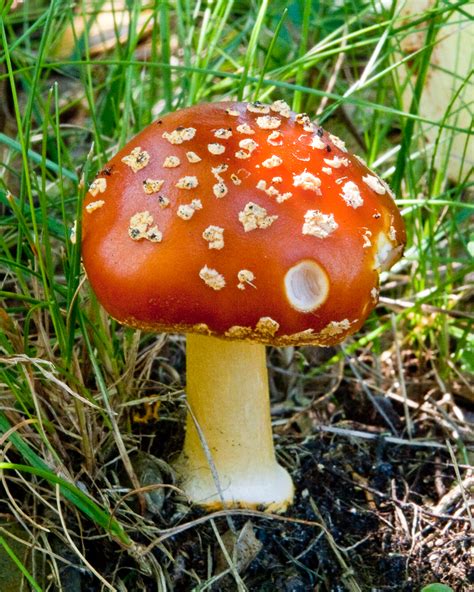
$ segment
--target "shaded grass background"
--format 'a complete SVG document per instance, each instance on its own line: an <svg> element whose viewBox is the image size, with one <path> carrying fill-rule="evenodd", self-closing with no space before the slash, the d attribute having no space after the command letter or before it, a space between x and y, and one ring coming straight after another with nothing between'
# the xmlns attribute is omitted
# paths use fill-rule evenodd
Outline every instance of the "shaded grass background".
<svg viewBox="0 0 474 592"><path fill-rule="evenodd" d="M471 310L473 238L468 227L472 209L472 171L466 163L458 178L449 180L446 170L432 168L439 145L427 145L420 123L435 125L448 134L469 133L450 119L435 122L418 110L436 37L450 16L468 22L467 2L438 2L424 12L401 19L398 4L352 1L237 2L227 1L116 2L106 18L105 2L53 2L0 3L0 300L0 425L2 452L3 513L20 524L29 545L34 544L33 563L18 559L25 577L40 589L60 585L59 566L78 561L101 589L127 589L120 574L94 559L92 539L104 539L111 555L124 549L137 572L151 573L157 590L173 589L166 566L171 552L162 542L163 564L151 554L137 554L137 547L155 539L165 527L186 519L188 508L171 487L163 487L170 509L157 523L143 518L126 493L144 485L141 453L153 452L155 481L171 482L166 463L172 450L159 440L169 433L140 423L141 412L179 427L182 416L183 372L182 339L141 334L119 326L102 312L85 280L80 261L80 208L85 189L115 151L160 114L198 102L227 98L251 100L286 99L296 110L305 111L340 136L393 186L407 225L409 240L405 258L384 278L381 303L361 333L337 350L316 354L309 349L272 351L269 358L279 443L298 417L307 418L298 427L304 437L314 437L319 419L336 425L341 380L349 391L361 392L385 419L377 428L402 439L421 437L450 445L461 482L469 472L472 438L469 422L473 399L468 378L474 366ZM401 407L401 423L395 427L377 397L383 392ZM414 31L426 34L423 48L409 56L400 45ZM297 448L280 448L281 457L291 470L300 466ZM206 578L194 575L196 589L206 589ZM413 85L411 104L403 100L407 85ZM237 589L245 589L245 582L233 571ZM414 84L406 74L407 67L418 74ZM62 543L53 551L50 532ZM469 80L458 80L452 95ZM74 219L76 242L69 240ZM330 406L318 412L320 399ZM307 581L321 581L317 571ZM48 565L41 559L46 552L51 558Z"/></svg>

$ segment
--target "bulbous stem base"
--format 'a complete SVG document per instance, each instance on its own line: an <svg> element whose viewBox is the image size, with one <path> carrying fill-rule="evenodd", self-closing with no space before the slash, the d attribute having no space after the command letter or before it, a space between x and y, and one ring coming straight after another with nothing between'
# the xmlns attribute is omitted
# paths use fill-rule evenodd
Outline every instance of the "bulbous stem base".
<svg viewBox="0 0 474 592"><path fill-rule="evenodd" d="M184 448L175 466L180 478L180 485L191 500L210 509L229 507L265 509L269 511L284 511L292 501L294 489L289 473L277 463L272 438L269 395L265 351L264 345L225 341L200 335L187 335L187 399L189 407Z"/></svg>

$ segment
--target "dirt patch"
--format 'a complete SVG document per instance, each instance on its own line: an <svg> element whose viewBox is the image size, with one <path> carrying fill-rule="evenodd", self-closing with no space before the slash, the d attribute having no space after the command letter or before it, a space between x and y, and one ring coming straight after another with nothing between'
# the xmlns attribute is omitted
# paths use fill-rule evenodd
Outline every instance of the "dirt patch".
<svg viewBox="0 0 474 592"><path fill-rule="evenodd" d="M249 590L256 591L357 590L415 591L425 584L435 581L447 583L457 591L467 590L474 581L469 555L472 542L467 518L455 519L452 507L448 515L436 516L427 503L436 495L435 468L442 469L444 481L448 484L455 478L447 452L389 445L382 439L371 442L350 442L345 438L324 435L302 444L288 443L298 448L301 466L294 476L298 492L295 505L283 517L247 516L231 517L237 532L249 518L252 522L255 534L263 547L241 576ZM172 573L172 580L177 590L189 590L198 583L192 573L204 582L209 576L209 568L220 549L214 532L208 523L170 538L167 543L177 565ZM229 530L227 519L222 517L215 520L218 531L222 534ZM236 590L236 583L231 583L214 589ZM194 513L187 520L199 515Z"/></svg>

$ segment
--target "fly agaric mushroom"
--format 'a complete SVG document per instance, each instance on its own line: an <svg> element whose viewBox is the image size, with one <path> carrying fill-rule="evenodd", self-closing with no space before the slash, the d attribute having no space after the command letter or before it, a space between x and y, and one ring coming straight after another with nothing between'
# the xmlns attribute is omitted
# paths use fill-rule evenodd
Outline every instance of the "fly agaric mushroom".
<svg viewBox="0 0 474 592"><path fill-rule="evenodd" d="M86 196L83 217L83 261L93 289L109 314L121 323L148 331L182 332L187 334L187 396L189 408L184 449L176 465L182 486L190 498L204 507L261 507L282 512L293 499L293 486L289 473L276 462L272 438L265 345L334 345L359 329L377 302L379 274L401 256L405 239L404 225L387 185L346 149L342 140L318 127L304 114L295 115L282 100L272 104L227 102L201 105L171 113L148 127L123 148L97 177Z"/></svg>

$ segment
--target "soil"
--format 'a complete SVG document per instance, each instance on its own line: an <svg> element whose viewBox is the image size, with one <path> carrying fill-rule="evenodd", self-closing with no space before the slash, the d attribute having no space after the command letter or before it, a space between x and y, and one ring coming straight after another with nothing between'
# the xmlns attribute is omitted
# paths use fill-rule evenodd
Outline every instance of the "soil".
<svg viewBox="0 0 474 592"><path fill-rule="evenodd" d="M287 592L360 590L364 591L417 592L425 585L434 582L448 584L455 592L466 592L474 587L471 517L461 492L451 495L458 481L450 450L443 442L437 422L414 414L413 442L403 433L404 412L403 405L381 397L370 403L359 385L342 379L331 395L317 399L299 410L277 401L272 410L279 419L275 433L280 462L291 470L297 491L294 505L282 516L240 511L219 513L209 516L189 506L173 492L167 495L154 523L163 529L175 529L161 537L162 543L153 549L154 556L163 569L170 589L177 591L201 590L199 585L216 575L217 582L202 589L229 591L239 590L235 575L230 574L221 548L223 540L245 586L251 592ZM176 408L160 409L160 418L155 425L144 424L141 435L153 437L149 451L155 457L171 460L183 441L182 423L176 423ZM132 572L127 590L156 590L156 579ZM278 399L281 377L271 368L271 381ZM244 534L243 551L235 540ZM323 350L310 355L328 357L328 352ZM393 434L387 428L387 422L396 430Z"/></svg>
<svg viewBox="0 0 474 592"><path fill-rule="evenodd" d="M382 438L371 443L354 443L338 437L321 436L298 446L301 466L294 476L297 490L296 502L283 518L250 517L256 537L262 544L261 550L241 575L249 591L258 592L275 591L290 592L348 590L356 583L361 590L400 591L419 591L424 584L436 581L450 584L455 591L466 591L474 582L474 569L469 566L472 542L467 522L452 520L452 516L437 518L424 509L427 497L433 497L435 467L441 468L446 485L454 479L448 455L428 450L421 451L387 445ZM177 559L172 578L175 590L191 590L197 581L188 574L194 572L206 582L209 551L214 556L220 550L211 526L205 524L197 529L184 532L167 541L172 555ZM225 517L216 520L216 526L223 535L230 528ZM239 532L249 517L232 517L235 529ZM215 590L237 590L234 581L224 587L220 584Z"/></svg>

